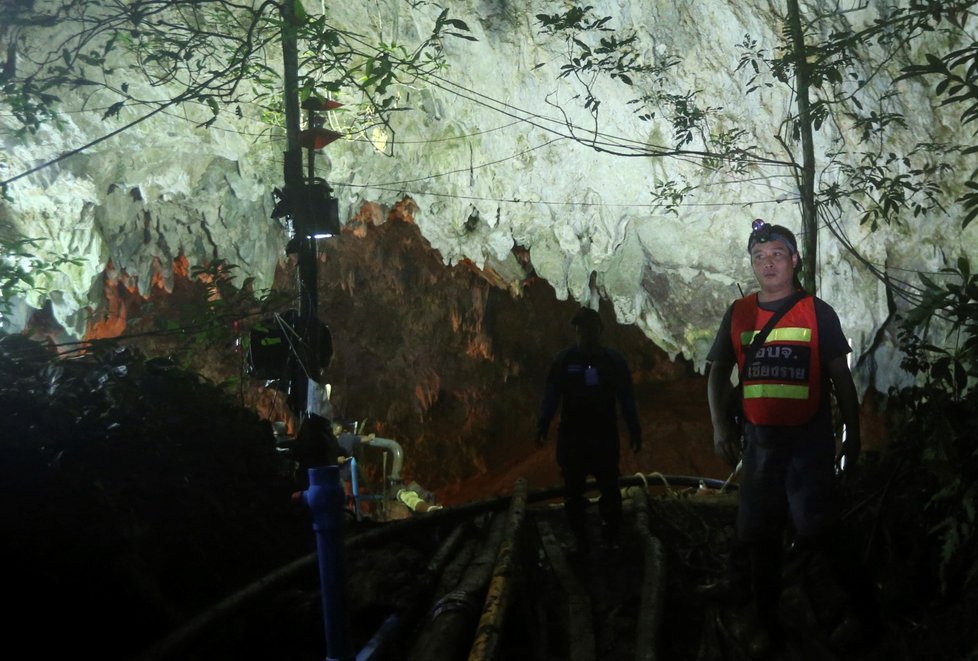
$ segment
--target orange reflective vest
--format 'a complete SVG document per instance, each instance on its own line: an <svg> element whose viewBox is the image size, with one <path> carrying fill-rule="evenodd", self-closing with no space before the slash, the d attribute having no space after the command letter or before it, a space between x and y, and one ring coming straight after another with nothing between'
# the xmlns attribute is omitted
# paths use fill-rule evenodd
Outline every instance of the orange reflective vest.
<svg viewBox="0 0 978 661"><path fill-rule="evenodd" d="M819 406L821 381L818 329L813 296L808 296L797 302L774 326L763 345L755 353L753 361L745 367L746 352L755 336L764 326L773 313L760 308L756 292L734 302L731 318L731 336L743 384L743 406L745 419L755 425L795 426L806 423L813 418Z"/></svg>

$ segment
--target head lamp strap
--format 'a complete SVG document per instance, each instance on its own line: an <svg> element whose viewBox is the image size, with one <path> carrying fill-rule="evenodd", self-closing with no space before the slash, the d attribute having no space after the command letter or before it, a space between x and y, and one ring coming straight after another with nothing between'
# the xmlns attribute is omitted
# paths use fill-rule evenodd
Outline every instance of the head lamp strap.
<svg viewBox="0 0 978 661"><path fill-rule="evenodd" d="M791 250L792 254L797 253L797 247L794 241L778 232L774 230L774 226L759 218L752 221L752 232L749 241L748 252L750 252L757 243L764 243L772 241L781 241Z"/></svg>

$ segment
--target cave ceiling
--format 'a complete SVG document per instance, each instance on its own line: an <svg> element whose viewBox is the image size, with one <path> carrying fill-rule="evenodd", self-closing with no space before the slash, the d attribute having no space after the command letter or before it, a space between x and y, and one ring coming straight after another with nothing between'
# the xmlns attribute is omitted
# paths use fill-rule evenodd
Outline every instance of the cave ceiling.
<svg viewBox="0 0 978 661"><path fill-rule="evenodd" d="M644 119L628 103L636 90L616 80L598 79L590 90L603 101L597 120L585 107L580 88L558 70L567 60L567 42L542 30L535 14L553 10L550 4L466 0L450 6L471 39L443 39L446 66L430 77L398 88L401 107L388 126L345 136L316 155L316 174L331 184L350 238L356 239L354 219L372 213L384 223L390 210L408 201L414 207L411 220L446 268L470 263L500 292L519 300L528 271L549 285L556 300L607 305L617 322L636 329L669 356L703 369L717 321L730 301L753 284L744 244L751 219L761 217L799 230L800 208L791 170L755 161L736 171L704 168L702 160L640 156L641 149L670 143L675 129L664 114ZM107 268L146 297L155 283L172 289L174 265L185 259L192 266L219 259L237 266L236 276L259 289L270 287L285 258L288 230L272 218L274 188L282 185L283 132L246 103L215 116L202 104L180 104L137 123L141 110L130 106L111 116L104 112L109 96L83 88L59 90L63 114L25 135L9 112L0 114L0 173L9 183L0 206L0 221L6 236L40 237L44 256L69 255L76 260L55 274L39 274L38 286L5 321L15 328L46 300L67 337L84 337L103 307ZM800 147L776 136L793 101L790 86L767 79L746 95L747 75L738 67L746 34L762 49L775 50L784 19L767 2L593 2L595 16L612 15L615 35L637 34L639 60L651 64L678 61L669 71L676 94L697 90L715 128L742 127L753 150L773 162L799 158ZM976 257L978 236L938 211L875 231L846 208L819 223L818 294L835 306L852 341L859 385L884 390L906 380L888 322L901 303L887 300L883 285L866 263L890 273L936 272L962 255ZM440 12L432 3L330 3L329 20L390 42L414 43L428 31ZM921 142L955 140L955 126L926 85L906 84L892 104L906 117L907 130L888 138L894 151L908 151ZM20 67L29 67L71 24L4 29L0 36ZM821 159L853 140L854 127L843 118L825 123L815 135L815 153ZM867 83L867 94L883 104L896 70L882 70ZM691 188L675 206L652 192L667 182ZM836 20L857 26L873 22L872 8L840 13ZM820 171L819 186L831 186L849 155ZM166 93L133 75L127 84L147 95ZM327 124L342 130L344 109L327 113ZM860 258L848 252L838 236L858 247ZM268 63L272 71L281 64L270 46ZM925 45L944 47L938 32ZM317 3L306 3L309 13L322 12ZM54 3L38 0L37 12Z"/></svg>

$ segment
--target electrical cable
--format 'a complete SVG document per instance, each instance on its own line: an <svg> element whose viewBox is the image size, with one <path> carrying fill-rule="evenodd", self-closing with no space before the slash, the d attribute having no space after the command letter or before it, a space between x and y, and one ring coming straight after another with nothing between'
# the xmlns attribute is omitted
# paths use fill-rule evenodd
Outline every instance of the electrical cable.
<svg viewBox="0 0 978 661"><path fill-rule="evenodd" d="M293 336L297 341L298 345L303 345L304 341L295 328L286 323L281 314L275 313L274 318L282 333L289 345L290 352L294 357L308 380L312 380L310 373L295 343L293 343Z"/></svg>
<svg viewBox="0 0 978 661"><path fill-rule="evenodd" d="M917 304L922 300L919 293L922 289L906 281L891 276L877 265L869 260L860 253L845 233L838 218L832 218L824 208L820 206L816 215L822 218L823 224L847 251L857 259L875 277L893 292L912 304Z"/></svg>
<svg viewBox="0 0 978 661"><path fill-rule="evenodd" d="M665 208L672 205L663 202L647 203L625 203L603 202L573 201L527 200L515 198L502 198L434 192L430 191L412 191L401 188L386 187L369 184L361 184L339 183L334 182L330 184L335 188L350 188L379 190L404 195L437 197L451 199L527 205L539 205L561 207L631 208ZM786 201L780 197L775 199L759 200L747 202L704 202L700 203L688 202L683 203L683 207L717 208L730 207L742 208L762 204L779 204Z"/></svg>
<svg viewBox="0 0 978 661"><path fill-rule="evenodd" d="M706 158L723 158L723 155L707 152L680 150L657 145L650 153L648 143L581 127L564 120L557 119L531 112L464 86L430 71L418 76L436 87L454 95L559 136L569 138L597 149L599 145L607 152L612 147L623 149L627 148L641 150L634 153L610 152L620 156L643 157L656 156L660 157L669 156L691 160ZM749 155L751 162L785 166L797 168L797 164ZM350 40L375 53L383 53L380 49L352 34ZM587 141L574 135L573 131L580 131L593 135L595 140ZM563 133L554 128L544 126L543 121L566 128L572 133ZM602 142L597 141L598 137L604 138ZM745 151L740 155L748 155Z"/></svg>

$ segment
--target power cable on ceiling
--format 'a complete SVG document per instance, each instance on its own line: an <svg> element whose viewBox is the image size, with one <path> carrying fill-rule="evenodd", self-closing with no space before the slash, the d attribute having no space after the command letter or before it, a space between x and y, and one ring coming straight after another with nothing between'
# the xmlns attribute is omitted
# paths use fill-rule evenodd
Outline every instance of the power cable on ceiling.
<svg viewBox="0 0 978 661"><path fill-rule="evenodd" d="M584 130L559 120L530 112L460 85L441 76L431 73L427 78L437 80L433 84L446 92L465 98L494 111L514 117L515 121L492 130L497 130L521 123L527 123L557 136L552 140L532 148L493 162L483 164L476 167L486 167L504 162L562 139L581 140L574 136L542 125L538 122L547 122L573 129ZM171 99L169 102L132 122L100 138L7 180L0 183L1 187L22 177L42 169L122 132L160 112L177 102ZM368 184L361 187L382 190L389 190L389 186L428 180L464 171L471 171L472 167L399 182L388 182L381 184ZM615 142L602 142L603 146L625 147L630 143L647 151L647 145L618 136L587 130L594 135L610 138ZM655 147L661 150L668 150L668 155L680 158L690 158L690 152L676 152L664 147ZM486 99L493 103L521 113L521 115L515 115L479 100ZM724 204L702 204L686 203L690 206L743 206L743 204L728 203ZM646 204L632 205L619 205L653 208L668 206L664 204ZM455 196L448 194L436 194L442 197L456 197L460 199L487 199L468 196ZM442 140L459 139L460 136L434 140L416 142L423 144ZM459 93L455 88L463 90L476 98ZM791 165L783 162L765 160L763 162ZM371 45L359 40L361 44L376 51ZM515 202L518 200L498 199L499 202ZM554 203L544 202L548 204L578 204L576 203ZM643 154L629 154L649 156L647 152ZM477 135L485 132L479 132L469 135ZM539 121L530 121L529 117ZM180 117L172 113L166 113L175 116Z"/></svg>
<svg viewBox="0 0 978 661"><path fill-rule="evenodd" d="M403 185L432 180L453 174L466 173L512 160L532 151L545 147L562 139L558 137L541 144L497 160L412 179L379 183L355 183L331 181L330 186L344 188L372 189L401 194L426 195L452 199L476 200L528 204L537 203L541 204L567 206L576 205L581 206L580 202L533 201L510 198L499 198L465 195L432 191L406 190ZM713 203L699 203L684 201L682 206L699 207L747 207L759 204L778 204L796 201L797 195L786 194L773 199L755 200L747 202ZM671 205L663 203L591 203L586 206L653 208L661 208ZM701 187L738 185L760 179L771 179L772 177L750 177L740 180L727 180L705 184Z"/></svg>
<svg viewBox="0 0 978 661"><path fill-rule="evenodd" d="M429 71L425 78L439 89L474 102L482 106L514 118L516 121L505 126L511 126L517 123L527 123L559 137L571 139L622 156L642 157L657 156L668 156L691 161L697 161L705 157L713 157L717 155L708 153L672 149L660 146L654 147L655 153L649 153L647 144L622 137L582 128L564 121L530 112L460 85ZM184 101L178 97L168 101L139 118L99 138L1 182L0 187L5 186L23 177L38 171L79 153L140 123L171 106ZM528 117L574 130L584 131L596 137L609 138L611 141L583 140L572 133L568 134L542 125L536 121L530 121ZM752 157L753 162L791 166L792 164L770 159L759 159ZM376 47L354 36L352 40L375 52L381 52ZM487 99L498 105L522 113L517 115L484 102L478 99ZM641 151L626 153L611 150L627 148L631 149L628 144ZM467 94L461 94L457 89L464 90Z"/></svg>
<svg viewBox="0 0 978 661"><path fill-rule="evenodd" d="M402 188L385 187L367 184L331 183L332 187L380 190L402 195L426 196L473 201L479 201L528 205L593 207L600 208L663 208L671 206L666 203L626 203L571 201L527 200L516 198L502 198L479 196L474 196L426 191L413 191ZM746 208L761 204L779 204L787 201L782 198L764 200L758 200L747 202L732 202L702 203L684 202L683 207L720 208L726 207L737 208Z"/></svg>
<svg viewBox="0 0 978 661"><path fill-rule="evenodd" d="M449 175L468 172L472 172L473 170L500 164L520 157L531 152L548 146L562 139L558 137L538 145L510 155L504 158L467 167L417 178L394 182L387 182L375 185L364 185L367 187L380 187L397 185L431 180Z"/></svg>
<svg viewBox="0 0 978 661"><path fill-rule="evenodd" d="M585 144L594 144L605 146L639 150L629 154L617 153L617 155L639 157L672 157L697 163L704 158L719 158L718 154L708 152L689 150L681 150L656 144L650 154L648 143L616 135L577 126L565 121L543 116L512 105L453 82L436 74L428 74L427 79L435 79L444 83L435 82L431 83L442 90L478 104L495 111L514 117L519 116L465 95L473 95L482 99L487 99L506 108L523 114L536 120L550 122L574 131L582 131L607 140L601 142L585 140L572 134L568 135L555 129L548 128L523 117L522 120L542 130L564 136ZM775 165L796 168L797 164L751 155L744 152L747 161L758 164ZM466 94L458 92L454 88L462 89Z"/></svg>
<svg viewBox="0 0 978 661"><path fill-rule="evenodd" d="M435 138L412 140L398 139L398 144L430 144L462 140L503 130L521 123L523 121L518 120L490 128L478 130L466 133ZM279 127L268 124L266 129L259 132L248 131L215 125L208 126L206 130L210 130L254 137L266 137L272 142L284 142L286 138L282 135L270 135L270 131ZM98 113L108 111L109 107L65 110L59 110L59 113L68 115ZM371 138L361 137L356 137L356 133L342 134L349 141L373 144ZM174 112L163 111L165 115L188 122L199 124L198 120L191 119ZM210 107L195 101L186 101L187 104L199 105L208 109ZM16 116L12 113L6 113L0 112L0 117L11 118ZM150 105L150 102L144 101L134 105Z"/></svg>
<svg viewBox="0 0 978 661"><path fill-rule="evenodd" d="M654 146L654 153L649 153L649 145L644 142L580 127L565 120L556 119L528 111L493 97L471 89L431 72L420 75L431 84L442 90L518 120L525 122L542 130L586 144L617 155L628 157L668 156L696 162L705 158L718 158L717 154L703 152L680 150L662 146ZM792 167L797 167L797 164L752 156L749 160L756 163ZM353 36L351 40L376 53L381 51L364 40ZM548 122L571 130L570 134L543 125L539 122ZM585 140L574 135L575 130L595 136L595 140ZM632 153L612 151L612 149L635 149ZM598 136L608 141L597 142ZM457 90L464 90L464 94Z"/></svg>

